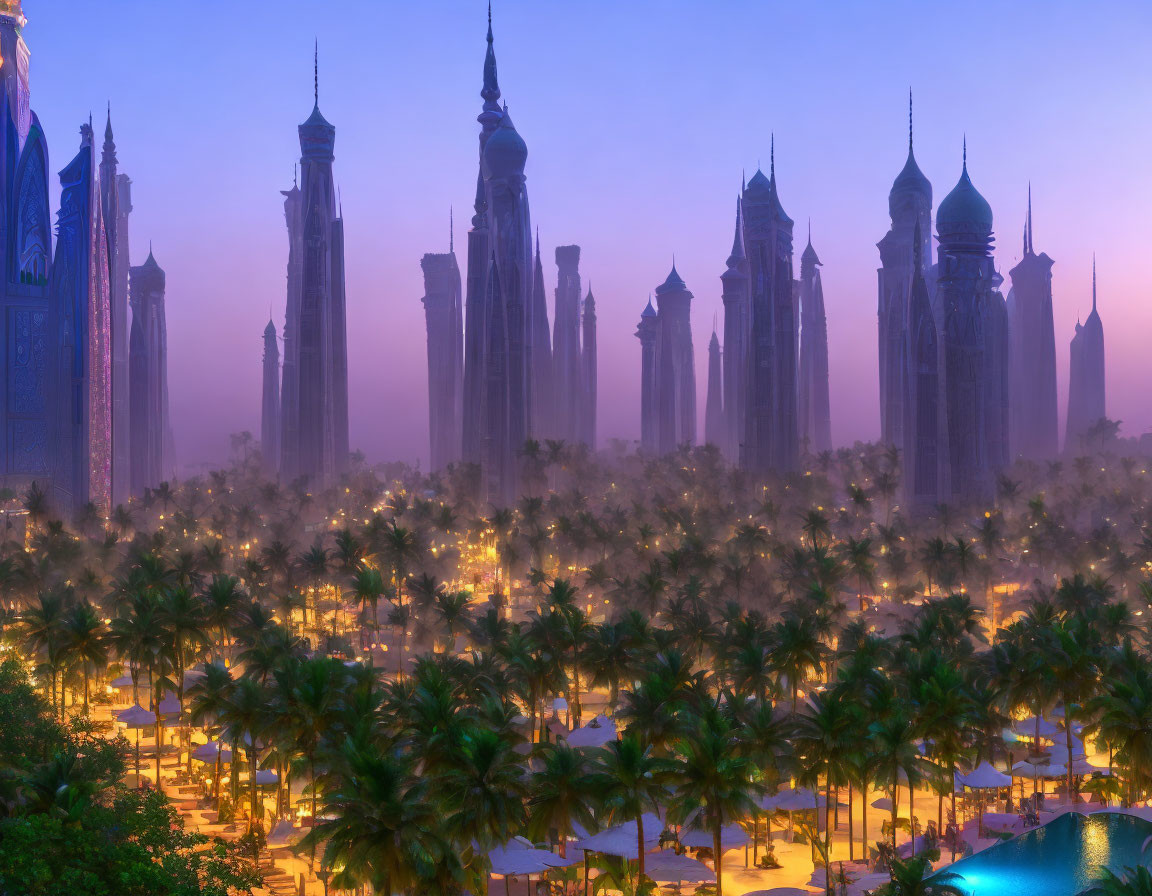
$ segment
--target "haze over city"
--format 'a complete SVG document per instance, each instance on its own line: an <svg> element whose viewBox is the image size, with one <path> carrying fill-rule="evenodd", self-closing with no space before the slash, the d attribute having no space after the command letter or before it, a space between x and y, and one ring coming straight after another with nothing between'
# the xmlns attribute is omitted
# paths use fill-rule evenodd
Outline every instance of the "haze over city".
<svg viewBox="0 0 1152 896"><path fill-rule="evenodd" d="M719 278L731 245L733 212L742 174L766 164L773 131L780 196L802 248L808 218L821 262L828 322L833 444L878 438L875 244L888 228L886 196L906 154L906 91L914 92L916 156L939 202L959 178L961 139L967 133L970 175L995 212L995 265L1004 276L1019 258L1028 182L1032 182L1036 249L1054 258L1053 291L1060 414L1065 412L1069 340L1076 320L1089 312L1093 251L1108 342L1108 414L1133 436L1149 428L1147 334L1152 327L1145 246L1152 182L1146 163L1152 132L1147 116L1152 68L1134 34L1147 29L1152 13L1145 3L1114 3L1093 12L1075 3L973 4L962 11L914 4L838 5L731 3L722 12L698 3L584 3L565 6L502 1L493 7L501 91L528 146L527 185L544 250L550 307L555 276L551 246L579 242L583 279L595 289L599 322L599 440L639 438L639 346L632 333L649 294L666 276L672 260L695 297L692 314L702 437L707 344L714 316L722 320ZM260 336L270 313L283 326L286 252L282 199L300 154L295 128L311 111L313 39L319 42L321 107L336 129L336 170L345 218L351 444L373 461L429 459L421 255L447 250L449 208L454 206L458 254L471 218L485 9L478 3L273 3L30 3L26 7L35 108L50 139L53 172L72 154L76 122L111 103L121 164L134 180L133 264L142 262L149 237L166 275L171 416L180 467L225 460L233 431L260 431Z"/></svg>

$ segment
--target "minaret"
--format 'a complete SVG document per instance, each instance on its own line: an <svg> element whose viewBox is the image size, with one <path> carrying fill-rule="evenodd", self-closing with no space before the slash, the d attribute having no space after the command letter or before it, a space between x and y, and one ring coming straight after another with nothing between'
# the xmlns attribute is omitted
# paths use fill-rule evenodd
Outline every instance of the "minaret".
<svg viewBox="0 0 1152 896"><path fill-rule="evenodd" d="M909 293L913 278L913 236L918 225L922 241L918 251L923 264L931 264L931 230L932 186L917 165L913 150L912 99L909 91L908 155L904 166L893 183L889 196L890 229L878 245L882 265L878 270L878 311L881 442L896 446L903 444L902 427L905 416L904 405L909 384L904 366L907 357ZM933 275L925 270L925 283L930 295L934 295L935 287Z"/></svg>
<svg viewBox="0 0 1152 896"><path fill-rule="evenodd" d="M1022 259L1010 272L1012 288L1008 296L1011 346L1011 447L1013 456L1036 460L1053 458L1058 452L1058 433L1055 344L1052 293L1052 259L1043 253L1034 253L1033 241L1031 190L1029 185L1027 213L1024 229Z"/></svg>
<svg viewBox="0 0 1152 896"><path fill-rule="evenodd" d="M810 453L817 454L831 449L827 326L820 270L821 263L811 243L811 232L809 227L808 243L801 257L800 302L801 325L800 338L799 429L801 437Z"/></svg>
<svg viewBox="0 0 1152 896"><path fill-rule="evenodd" d="M581 383L580 306L581 284L579 271L580 247L576 245L558 246L555 251L558 279L554 295L555 306L553 352L556 413L555 425L556 437L573 443L581 438Z"/></svg>
<svg viewBox="0 0 1152 896"><path fill-rule="evenodd" d="M719 445L730 462L738 463L745 430L746 386L749 373L748 350L750 327L750 296L747 258L745 253L742 210L742 200L737 198L735 232L731 254L727 260L725 273L721 276L724 313L723 390L724 436ZM747 187L742 183L742 192Z"/></svg>
<svg viewBox="0 0 1152 896"><path fill-rule="evenodd" d="M794 471L798 462L797 365L798 323L794 304L792 256L792 220L785 214L779 199L774 170L774 146L769 178L758 170L748 184L742 199L745 249L748 255L751 287L751 309L747 391L745 397L745 436L741 465L749 471L786 473Z"/></svg>
<svg viewBox="0 0 1152 896"><path fill-rule="evenodd" d="M657 314L650 299L642 313L635 335L641 342L641 432L640 447L643 452L650 454L655 453L658 449L659 425L657 403L656 349L659 332Z"/></svg>
<svg viewBox="0 0 1152 896"><path fill-rule="evenodd" d="M154 488L171 477L174 463L169 454L169 430L165 294L166 277L151 251L143 265L132 268L130 273L133 326L130 394L131 418L131 490L134 495L140 495L148 488Z"/></svg>
<svg viewBox="0 0 1152 896"><path fill-rule="evenodd" d="M583 344L581 354L581 366L582 370L580 407L582 428L581 441L594 451L596 447L597 399L598 382L597 357L597 321L594 298L590 286L584 304L582 323Z"/></svg>
<svg viewBox="0 0 1152 896"><path fill-rule="evenodd" d="M426 254L421 261L425 287L423 302L426 320L431 464L434 471L441 471L460 459L463 370L463 343L461 326L462 302L461 276L450 238L450 251L445 254Z"/></svg>
<svg viewBox="0 0 1152 896"><path fill-rule="evenodd" d="M1097 306L1096 271L1095 257L1093 257L1092 290L1092 310L1082 326L1078 321L1070 349L1069 390L1065 451L1074 453L1086 451L1086 437L1092 427L1106 416L1105 391L1105 362L1103 329Z"/></svg>
<svg viewBox="0 0 1152 896"><path fill-rule="evenodd" d="M913 514L927 513L939 505L942 493L942 440L946 435L941 407L939 340L931 299L926 281L922 256L923 241L919 220L914 227L912 277L907 316L907 338L903 350L905 357L902 367L907 371L906 392L902 405L905 417L900 429L902 436L902 467L904 500Z"/></svg>
<svg viewBox="0 0 1152 896"><path fill-rule="evenodd" d="M538 440L553 436L555 429L553 419L555 408L551 338L548 324L546 295L538 232L536 238L531 297L529 338L531 362L530 374L532 399L530 436Z"/></svg>
<svg viewBox="0 0 1152 896"><path fill-rule="evenodd" d="M673 265L668 277L655 291L657 302L656 384L657 450L660 454L670 454L682 445L694 445L696 441L696 382L690 316L692 295Z"/></svg>
<svg viewBox="0 0 1152 896"><path fill-rule="evenodd" d="M481 95L484 104L477 120L481 126L479 137L479 160L474 214L467 240L467 276L465 306L465 352L463 422L463 461L482 466L486 447L487 392L488 312L486 305L490 263L488 220L488 198L484 180L482 159L487 141L495 131L502 115L499 104L500 94L494 50L491 11L489 6L487 40Z"/></svg>
<svg viewBox="0 0 1152 896"><path fill-rule="evenodd" d="M947 501L951 504L988 506L994 496L995 475L1007 461L1007 315L1004 300L996 289L1000 282L991 253L993 220L990 206L973 186L967 170L965 149L963 170L957 185L942 202L936 215L939 238L938 267L938 297L943 313L942 349L947 440Z"/></svg>
<svg viewBox="0 0 1152 896"><path fill-rule="evenodd" d="M127 210L122 214L119 207L121 190L117 173L117 159L109 107L99 170L102 212L108 245L110 268L110 313L112 368L112 505L126 503L130 490L129 453L129 386L128 279Z"/></svg>
<svg viewBox="0 0 1152 896"><path fill-rule="evenodd" d="M281 430L280 415L280 365L279 350L275 325L270 319L264 331L263 378L261 426L261 450L264 463L268 470L276 470L280 456L279 443Z"/></svg>
<svg viewBox="0 0 1152 896"><path fill-rule="evenodd" d="M725 436L722 391L722 368L720 343L714 327L709 343L708 352L708 372L705 414L705 443L719 448Z"/></svg>
<svg viewBox="0 0 1152 896"><path fill-rule="evenodd" d="M300 300L297 327L292 328L291 307L286 322L286 338L291 330L294 386L292 420L286 415L283 475L290 480L299 477L328 484L348 467L348 396L343 244L343 222L338 212L333 174L335 129L321 114L318 104L318 72L316 68L313 112L298 129L301 151L301 217ZM288 423L296 427L289 445Z"/></svg>

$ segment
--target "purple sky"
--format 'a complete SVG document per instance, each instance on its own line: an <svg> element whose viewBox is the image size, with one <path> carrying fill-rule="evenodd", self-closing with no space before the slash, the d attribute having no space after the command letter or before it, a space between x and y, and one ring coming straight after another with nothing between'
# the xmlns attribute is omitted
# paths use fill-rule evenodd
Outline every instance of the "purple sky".
<svg viewBox="0 0 1152 896"><path fill-rule="evenodd" d="M1108 409L1130 435L1152 427L1148 243L1152 188L1152 5L1145 2L978 2L962 4L643 0L496 0L494 16L501 89L529 149L528 190L544 247L550 304L555 244L580 243L584 281L592 280L600 321L600 438L638 438L638 343L632 334L649 292L666 277L672 256L696 299L693 310L702 428L707 346L730 242L741 172L768 162L769 133L775 130L777 175L784 208L797 223L797 257L809 216L823 268L830 345L833 438L839 444L878 436L875 244L887 230L887 192L906 155L907 87L916 93L916 154L939 202L959 178L961 136L967 132L971 178L995 209L998 267L1005 276L1018 258L1028 179L1033 185L1036 249L1052 256L1061 417L1066 399L1067 347L1076 318L1089 309L1091 254L1095 249L1108 356ZM456 207L458 251L463 247L474 191L485 17L483 0L276 0L118 1L25 0L34 107L47 131L54 171L74 155L80 121L111 102L120 163L134 180L133 262L143 262L149 238L167 275L171 408L181 463L222 462L231 431L259 431L261 334L271 309L279 328L283 318L287 244L281 202L299 152L295 127L311 112L313 37L319 38L322 112L337 126L336 163L346 221L352 443L374 460L427 458L426 370L420 256L447 248L449 205Z"/></svg>

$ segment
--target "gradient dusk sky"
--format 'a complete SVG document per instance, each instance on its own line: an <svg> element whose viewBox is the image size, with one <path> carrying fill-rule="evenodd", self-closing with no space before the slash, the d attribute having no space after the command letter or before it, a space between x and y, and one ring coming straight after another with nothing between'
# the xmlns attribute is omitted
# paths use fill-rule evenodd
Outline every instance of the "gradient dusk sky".
<svg viewBox="0 0 1152 896"><path fill-rule="evenodd" d="M1052 256L1061 419L1066 403L1068 347L1076 319L1089 311L1092 252L1096 253L1108 362L1108 411L1130 436L1152 428L1152 251L1152 3L1141 2L778 2L774 0L497 0L492 11L501 90L529 149L527 180L533 223L540 228L551 307L556 244L579 243L584 282L592 281L599 319L599 440L639 436L639 344L632 334L650 291L666 277L672 258L695 297L693 312L702 434L707 344L719 300L741 172L767 166L772 131L781 200L796 224L797 260L811 219L814 245L822 261L829 335L834 443L878 437L876 243L888 229L887 193L906 156L908 87L915 93L916 155L939 203L960 175L962 136L967 133L970 175L994 209L997 265L1004 277L1019 258L1028 181L1032 182L1036 249ZM428 459L426 365L420 257L447 250L449 207L455 206L457 251L461 264L475 186L485 19L484 0L102 0L25 0L34 107L47 133L54 172L76 153L79 123L93 113L100 133L110 99L120 164L133 180L132 261L143 263L150 239L166 273L171 412L181 465L225 461L232 431L259 431L262 331L270 314L283 326L287 243L281 200L300 152L295 128L312 110L312 39L320 40L320 108L337 129L336 167L345 214L352 443L372 461Z"/></svg>

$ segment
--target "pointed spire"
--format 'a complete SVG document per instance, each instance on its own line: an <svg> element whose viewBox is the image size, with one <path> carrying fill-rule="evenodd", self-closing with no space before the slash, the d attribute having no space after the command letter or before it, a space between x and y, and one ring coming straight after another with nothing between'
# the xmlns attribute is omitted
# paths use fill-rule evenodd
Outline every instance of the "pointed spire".
<svg viewBox="0 0 1152 896"><path fill-rule="evenodd" d="M909 91L909 152L912 153L913 149L913 110L912 89L910 86Z"/></svg>
<svg viewBox="0 0 1152 896"><path fill-rule="evenodd" d="M1096 262L1095 253L1093 253L1092 274L1092 310L1094 314L1097 309L1097 295L1096 272Z"/></svg>
<svg viewBox="0 0 1152 896"><path fill-rule="evenodd" d="M963 137L962 148L962 165L963 173L967 175L966 166L966 132Z"/></svg>
<svg viewBox="0 0 1152 896"><path fill-rule="evenodd" d="M774 182L775 178L774 165L774 132L772 132L770 139L770 181Z"/></svg>
<svg viewBox="0 0 1152 896"><path fill-rule="evenodd" d="M734 236L731 253L726 263L730 270L735 267L746 258L744 243L742 209L742 197L738 196L736 204L736 212Z"/></svg>
<svg viewBox="0 0 1152 896"><path fill-rule="evenodd" d="M1031 186L1029 180L1028 189L1027 224L1027 251L1030 255L1034 253L1033 240L1032 206L1031 199Z"/></svg>
<svg viewBox="0 0 1152 896"><path fill-rule="evenodd" d="M496 61L494 51L494 42L491 13L491 6L489 3L488 18L488 26L486 39L487 45L483 73L483 84L481 96L485 101L484 110L499 112L499 107L496 102L500 96L500 92L498 84Z"/></svg>
<svg viewBox="0 0 1152 896"><path fill-rule="evenodd" d="M454 209L450 204L450 254L454 252Z"/></svg>
<svg viewBox="0 0 1152 896"><path fill-rule="evenodd" d="M318 38L316 38L314 45L314 104L318 109Z"/></svg>
<svg viewBox="0 0 1152 896"><path fill-rule="evenodd" d="M105 142L108 144L113 142L113 134L111 121L110 102L109 100L107 108L107 118L105 134Z"/></svg>

